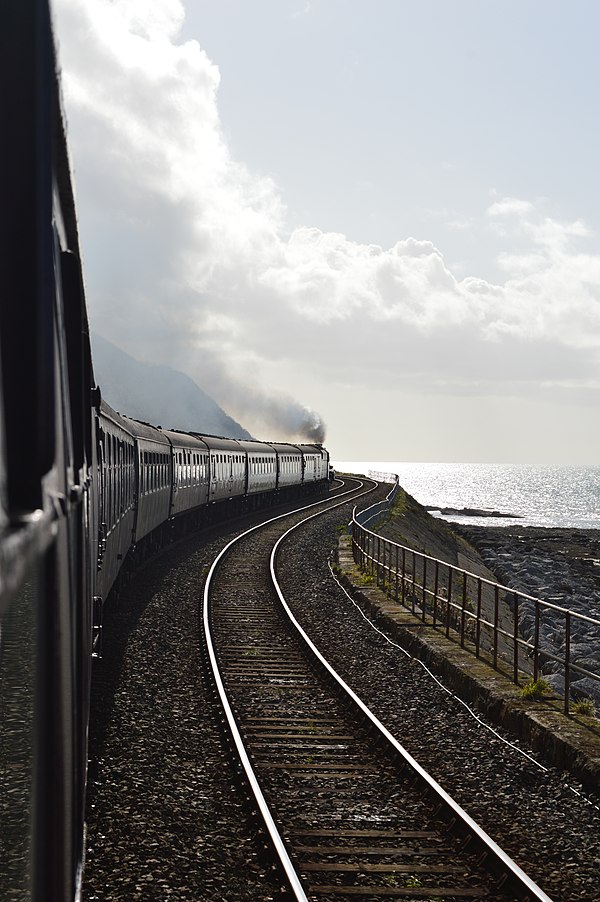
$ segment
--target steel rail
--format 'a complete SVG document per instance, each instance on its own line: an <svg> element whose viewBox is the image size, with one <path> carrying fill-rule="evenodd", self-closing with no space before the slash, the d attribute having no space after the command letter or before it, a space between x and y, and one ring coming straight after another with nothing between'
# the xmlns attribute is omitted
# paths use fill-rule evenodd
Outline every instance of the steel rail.
<svg viewBox="0 0 600 902"><path fill-rule="evenodd" d="M307 898L297 873L290 859L252 766L226 693L215 651L210 624L210 590L212 580L219 566L236 543L250 534L286 517L327 503L330 499L321 500L274 517L258 524L243 532L228 543L214 560L207 576L203 594L203 630L211 668L217 691L236 750L272 844L297 902L308 902ZM354 494L366 484L362 480L358 480L359 486L335 497L339 498ZM345 497L343 501L327 506L326 511L349 502ZM374 490L376 485L358 496L364 495Z"/></svg>
<svg viewBox="0 0 600 902"><path fill-rule="evenodd" d="M346 696L357 707L368 722L411 770L417 774L440 803L450 812L452 817L457 818L478 841L503 873L508 872L511 883L530 902L554 902L501 848L410 754L395 738L330 665L295 618L285 599L276 575L277 558L280 547L286 538L300 526L319 516L321 511L311 515L293 526L282 535L274 545L270 560L270 571L273 584L284 610L293 626L316 658Z"/></svg>

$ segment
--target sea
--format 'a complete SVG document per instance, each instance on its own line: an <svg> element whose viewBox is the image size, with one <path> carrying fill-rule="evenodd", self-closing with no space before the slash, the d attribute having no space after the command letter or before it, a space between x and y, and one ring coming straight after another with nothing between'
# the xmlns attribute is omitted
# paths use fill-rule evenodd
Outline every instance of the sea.
<svg viewBox="0 0 600 902"><path fill-rule="evenodd" d="M401 487L423 505L429 507L462 509L467 508L499 513L509 516L475 516L433 514L453 522L486 526L514 525L586 529L600 529L600 466L541 466L527 465L395 462L383 461L332 461L334 468L340 472L370 474L397 474Z"/></svg>

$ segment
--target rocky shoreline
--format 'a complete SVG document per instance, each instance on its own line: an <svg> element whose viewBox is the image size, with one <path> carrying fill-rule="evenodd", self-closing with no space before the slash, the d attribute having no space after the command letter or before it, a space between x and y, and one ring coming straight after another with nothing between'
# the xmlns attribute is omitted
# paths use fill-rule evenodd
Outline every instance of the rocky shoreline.
<svg viewBox="0 0 600 902"><path fill-rule="evenodd" d="M505 512L501 512L496 510L475 508L460 508L432 506L425 506L425 510L430 513L446 516L455 516L459 515L465 517L494 518L520 519L521 515Z"/></svg>
<svg viewBox="0 0 600 902"><path fill-rule="evenodd" d="M514 526L469 526L452 524L452 529L473 546L499 582L560 608L564 608L600 622L600 530L586 530ZM573 617L571 627L571 659L586 670L600 674L600 626ZM557 656L564 655L565 617L559 612L548 608L542 617L540 633L542 641ZM600 708L600 682L576 673L572 673L572 694L574 698L592 698ZM556 662L548 661L541 671L554 690L561 691L564 678L561 666ZM534 605L525 603L522 620L524 638L531 639L534 631Z"/></svg>

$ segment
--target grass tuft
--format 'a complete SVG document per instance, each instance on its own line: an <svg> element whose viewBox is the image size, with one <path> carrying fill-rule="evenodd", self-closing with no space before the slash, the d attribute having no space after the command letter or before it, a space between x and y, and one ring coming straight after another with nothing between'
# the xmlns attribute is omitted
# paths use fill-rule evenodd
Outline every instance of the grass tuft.
<svg viewBox="0 0 600 902"><path fill-rule="evenodd" d="M574 702L570 705L571 711L575 714L593 717L596 717L596 709L594 701L588 697L584 699L580 699Z"/></svg>
<svg viewBox="0 0 600 902"><path fill-rule="evenodd" d="M531 699L533 700L541 698L549 691L550 687L548 681L543 678L539 678L538 680L531 680L522 687L521 692L522 697L526 699Z"/></svg>

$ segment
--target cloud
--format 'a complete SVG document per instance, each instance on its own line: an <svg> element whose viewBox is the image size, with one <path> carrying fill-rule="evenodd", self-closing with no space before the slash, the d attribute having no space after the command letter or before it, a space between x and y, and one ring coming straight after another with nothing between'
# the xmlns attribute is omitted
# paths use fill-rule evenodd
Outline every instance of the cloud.
<svg viewBox="0 0 600 902"><path fill-rule="evenodd" d="M523 216L529 213L533 210L533 206L531 202L516 198L506 197L497 201L488 208L487 215L491 217Z"/></svg>
<svg viewBox="0 0 600 902"><path fill-rule="evenodd" d="M496 284L473 275L458 280L433 242L408 236L387 248L350 241L344 234L321 231L315 223L288 232L284 199L273 180L258 176L232 156L220 122L218 104L219 70L197 43L179 38L186 10L180 0L119 0L56 0L64 87L74 159L88 293L93 328L140 357L181 367L245 423L249 404L269 428L285 419L283 410L305 411L304 404L292 401L300 372L311 370L322 387L312 406L322 403L326 382L335 379L349 385L386 378L451 387L468 378L497 392L500 376L510 382L513 367L524 371L525 383L570 379L569 368L586 359L585 379L597 382L600 341L600 255L584 251L580 244L590 237L582 221L564 223L544 215L538 202L497 195L483 218L494 229L501 228L508 247L497 258L506 281ZM540 364L524 368L520 356ZM457 218L455 228L475 223Z"/></svg>

